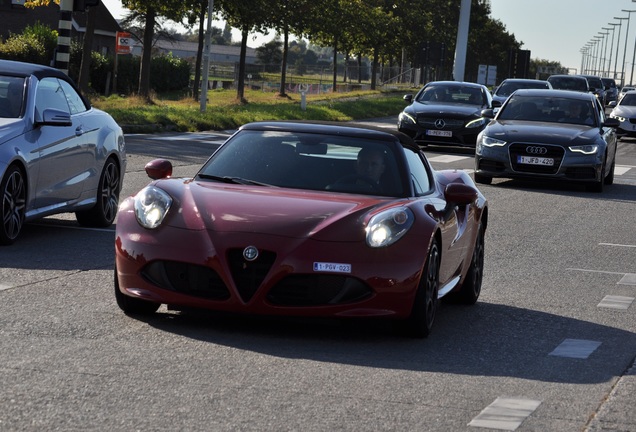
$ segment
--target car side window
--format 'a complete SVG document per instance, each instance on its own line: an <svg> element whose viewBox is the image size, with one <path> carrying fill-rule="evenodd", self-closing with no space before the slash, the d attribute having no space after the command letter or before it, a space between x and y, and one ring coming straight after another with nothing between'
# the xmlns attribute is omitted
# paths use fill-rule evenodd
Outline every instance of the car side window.
<svg viewBox="0 0 636 432"><path fill-rule="evenodd" d="M35 110L36 120L38 121L42 121L42 114L45 109L57 109L65 112L70 113L69 105L68 104L65 93L58 79L54 78L44 78L39 83L36 94Z"/></svg>
<svg viewBox="0 0 636 432"><path fill-rule="evenodd" d="M66 97L66 100L70 109L71 115L76 114L87 111L87 108L81 96L77 92L68 82L60 80L60 84L62 87Z"/></svg>
<svg viewBox="0 0 636 432"><path fill-rule="evenodd" d="M430 175L427 166L419 153L407 148L404 149L410 173L410 180L413 186L416 195L422 195L428 193L431 187Z"/></svg>

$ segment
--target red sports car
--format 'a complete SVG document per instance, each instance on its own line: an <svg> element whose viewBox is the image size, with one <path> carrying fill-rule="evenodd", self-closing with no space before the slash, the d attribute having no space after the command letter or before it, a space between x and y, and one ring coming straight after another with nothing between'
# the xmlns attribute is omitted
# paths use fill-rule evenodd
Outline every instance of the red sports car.
<svg viewBox="0 0 636 432"><path fill-rule="evenodd" d="M347 318L372 317L391 319L411 335L426 338L432 327L440 298L445 297L473 305L480 295L484 261L484 240L488 216L487 201L464 171L434 171L418 146L406 135L392 130L339 124L302 122L258 122L244 125L210 157L193 178L171 178L172 166L167 160L153 160L145 168L153 182L120 205L116 231L115 297L120 308L127 314L151 314L165 303L172 309L200 308L249 314Z"/></svg>

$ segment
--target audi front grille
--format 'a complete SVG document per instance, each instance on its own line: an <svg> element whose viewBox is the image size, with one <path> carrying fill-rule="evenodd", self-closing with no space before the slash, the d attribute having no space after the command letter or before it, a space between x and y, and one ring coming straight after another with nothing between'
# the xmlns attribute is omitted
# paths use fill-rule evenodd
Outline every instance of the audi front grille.
<svg viewBox="0 0 636 432"><path fill-rule="evenodd" d="M564 157L565 151L563 147L555 145L551 145L530 143L512 143L509 147L510 162L513 170L517 172L528 173L532 173L553 175L558 172ZM546 158L550 158L554 161L553 165L542 165L524 164L518 163L518 156Z"/></svg>

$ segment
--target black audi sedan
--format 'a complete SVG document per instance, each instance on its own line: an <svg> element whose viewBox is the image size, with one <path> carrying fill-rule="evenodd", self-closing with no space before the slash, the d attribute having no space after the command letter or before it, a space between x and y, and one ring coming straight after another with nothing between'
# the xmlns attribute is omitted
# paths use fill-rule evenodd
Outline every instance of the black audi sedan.
<svg viewBox="0 0 636 432"><path fill-rule="evenodd" d="M477 138L474 176L477 183L490 184L494 177L557 180L584 183L589 191L603 192L604 186L613 184L617 143L616 129L619 125L619 120L607 117L600 102L593 94L559 90L527 90L516 90L496 113L491 109L482 111L483 116L491 120Z"/></svg>
<svg viewBox="0 0 636 432"><path fill-rule="evenodd" d="M439 145L474 147L476 142L477 136L485 126L488 120L481 116L481 111L486 108L492 108L492 97L486 86L479 84L466 82L444 81L435 81L427 84L414 95L408 94L403 97L409 104L398 117L398 130L410 136L419 146L426 146L430 144Z"/></svg>

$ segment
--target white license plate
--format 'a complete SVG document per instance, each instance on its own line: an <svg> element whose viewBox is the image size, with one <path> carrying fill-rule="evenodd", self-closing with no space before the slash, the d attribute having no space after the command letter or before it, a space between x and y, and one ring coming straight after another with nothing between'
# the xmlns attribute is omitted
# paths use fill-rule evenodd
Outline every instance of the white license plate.
<svg viewBox="0 0 636 432"><path fill-rule="evenodd" d="M313 267L314 271L319 272L326 272L347 273L351 273L351 264L343 263L314 262Z"/></svg>
<svg viewBox="0 0 636 432"><path fill-rule="evenodd" d="M524 164L539 165L550 166L554 166L554 158L537 157L521 156L517 156L517 163Z"/></svg>
<svg viewBox="0 0 636 432"><path fill-rule="evenodd" d="M447 137L452 137L452 131L434 130L427 130L426 133L426 135L432 136Z"/></svg>

